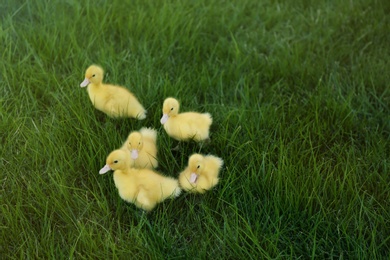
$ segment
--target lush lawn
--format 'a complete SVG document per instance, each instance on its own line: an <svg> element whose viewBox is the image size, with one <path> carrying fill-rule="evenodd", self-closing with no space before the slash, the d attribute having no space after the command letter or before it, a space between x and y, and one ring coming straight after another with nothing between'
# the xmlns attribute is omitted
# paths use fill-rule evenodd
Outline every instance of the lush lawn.
<svg viewBox="0 0 390 260"><path fill-rule="evenodd" d="M123 1L96 1L56 0L28 1L2 0L0 4L1 23L0 28L0 127L1 139L0 204L0 258L41 259L82 258L133 259L200 259L325 258L380 259L390 256L390 61L390 2L362 0L346 1L232 0L165 1L145 0ZM167 200L147 215L119 198L111 174L98 175L109 152L120 146L129 133L144 126L152 126L158 129L159 171L174 177L186 166L189 155L196 152L221 156L225 163L218 186L204 195L185 194L174 200ZM93 108L85 90L79 87L87 67L96 62L106 69L106 81L126 86L133 91L148 110L148 116L144 121L111 119ZM210 112L214 118L210 144L201 148L196 143L186 143L178 153L170 150L176 143L166 135L160 123L162 103L168 95L181 99L183 111Z"/></svg>

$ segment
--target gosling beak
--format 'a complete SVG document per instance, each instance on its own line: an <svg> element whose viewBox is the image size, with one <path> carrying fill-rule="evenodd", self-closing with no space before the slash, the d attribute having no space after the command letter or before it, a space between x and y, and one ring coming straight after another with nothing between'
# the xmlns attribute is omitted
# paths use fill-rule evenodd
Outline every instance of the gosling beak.
<svg viewBox="0 0 390 260"><path fill-rule="evenodd" d="M90 83L89 79L87 78L83 79L85 80L80 84L80 87L85 87L89 85Z"/></svg>
<svg viewBox="0 0 390 260"><path fill-rule="evenodd" d="M111 170L111 169L107 163L99 172L99 174L104 174L109 171Z"/></svg>
<svg viewBox="0 0 390 260"><path fill-rule="evenodd" d="M131 158L134 160L138 158L139 154L138 155L138 150L134 149L131 151Z"/></svg>
<svg viewBox="0 0 390 260"><path fill-rule="evenodd" d="M198 175L195 173L191 173L190 177L190 181L189 179L190 183L195 183L197 181Z"/></svg>
<svg viewBox="0 0 390 260"><path fill-rule="evenodd" d="M169 117L168 114L163 114L163 115L160 121L162 123L160 124L165 124L167 121Z"/></svg>

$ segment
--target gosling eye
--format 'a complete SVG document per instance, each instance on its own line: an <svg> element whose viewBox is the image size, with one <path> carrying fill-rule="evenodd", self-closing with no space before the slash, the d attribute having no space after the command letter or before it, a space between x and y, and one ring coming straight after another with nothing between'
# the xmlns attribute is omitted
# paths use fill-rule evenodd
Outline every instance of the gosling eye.
<svg viewBox="0 0 390 260"><path fill-rule="evenodd" d="M114 162L115 164L118 163L118 160L115 160Z"/></svg>
<svg viewBox="0 0 390 260"><path fill-rule="evenodd" d="M198 165L197 168L198 170L200 167L200 165Z"/></svg>
<svg viewBox="0 0 390 260"><path fill-rule="evenodd" d="M95 77L96 75L97 74L93 74L92 77Z"/></svg>
<svg viewBox="0 0 390 260"><path fill-rule="evenodd" d="M171 111L174 109L172 106Z"/></svg>
<svg viewBox="0 0 390 260"><path fill-rule="evenodd" d="M141 142L139 142L139 144L140 146Z"/></svg>

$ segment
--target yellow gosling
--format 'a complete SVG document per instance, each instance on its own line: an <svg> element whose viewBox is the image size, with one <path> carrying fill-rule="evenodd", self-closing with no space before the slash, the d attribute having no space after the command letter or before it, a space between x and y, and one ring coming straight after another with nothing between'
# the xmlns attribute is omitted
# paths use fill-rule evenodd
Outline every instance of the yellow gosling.
<svg viewBox="0 0 390 260"><path fill-rule="evenodd" d="M130 162L128 154L122 150L115 150L107 157L106 164L98 173L103 174L110 170L114 170L114 182L120 197L127 202L135 204L138 207L146 211L150 211L159 203L168 198L173 198L179 196L181 192L181 190L176 179L164 176L150 169L140 169L130 168Z"/></svg>
<svg viewBox="0 0 390 260"><path fill-rule="evenodd" d="M195 193L200 193L202 194L209 190L218 184L219 180L218 176L220 171L223 164L223 160L222 159L212 155L205 156L200 154L194 154L190 156L187 168L179 174L179 182L182 189L188 192Z"/></svg>
<svg viewBox="0 0 390 260"><path fill-rule="evenodd" d="M130 166L134 168L148 168L150 169L157 168L158 164L157 157L157 130L143 127L138 131L131 132L128 137L126 141L123 145L121 149L127 150L130 154Z"/></svg>
<svg viewBox="0 0 390 260"><path fill-rule="evenodd" d="M176 99L172 98L167 98L164 102L162 111L163 115L160 121L163 125L166 132L169 136L179 141L195 140L195 141L199 142L207 140L209 137L209 130L212 123L212 116L208 113L202 113L193 112L179 113L179 103Z"/></svg>
<svg viewBox="0 0 390 260"><path fill-rule="evenodd" d="M119 86L104 84L103 81L104 72L102 68L96 65L91 65L86 71L84 81L80 85L80 87L84 87L88 86L87 90L91 101L95 108L113 118L122 117L127 117L136 118L140 120L146 118L146 111L134 95L126 88Z"/></svg>

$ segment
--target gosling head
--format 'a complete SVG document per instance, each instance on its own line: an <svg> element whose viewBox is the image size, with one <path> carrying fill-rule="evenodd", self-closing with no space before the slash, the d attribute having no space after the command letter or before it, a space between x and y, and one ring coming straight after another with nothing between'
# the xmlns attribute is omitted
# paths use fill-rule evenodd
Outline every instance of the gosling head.
<svg viewBox="0 0 390 260"><path fill-rule="evenodd" d="M188 166L191 173L190 178L190 183L196 183L196 182L198 178L201 174L204 168L204 158L202 155L198 154L194 154L190 156Z"/></svg>
<svg viewBox="0 0 390 260"><path fill-rule="evenodd" d="M130 151L131 153L131 157L133 160L137 159L139 155L139 151L141 151L143 147L143 140L142 135L138 132L134 132L130 134L127 140L127 147Z"/></svg>
<svg viewBox="0 0 390 260"><path fill-rule="evenodd" d="M103 174L111 170L120 170L128 168L128 156L126 152L122 150L116 150L112 152L109 155L106 160L106 165L98 172L101 174Z"/></svg>
<svg viewBox="0 0 390 260"><path fill-rule="evenodd" d="M103 81L104 73L103 69L100 67L96 65L91 65L86 71L84 80L80 85L80 87L85 87L92 83L95 84L99 84Z"/></svg>
<svg viewBox="0 0 390 260"><path fill-rule="evenodd" d="M179 108L180 106L178 100L177 100L173 98L166 98L163 104L163 110L162 108L163 115L160 121L162 123L160 124L165 124L167 121L169 117L177 115L179 112Z"/></svg>

